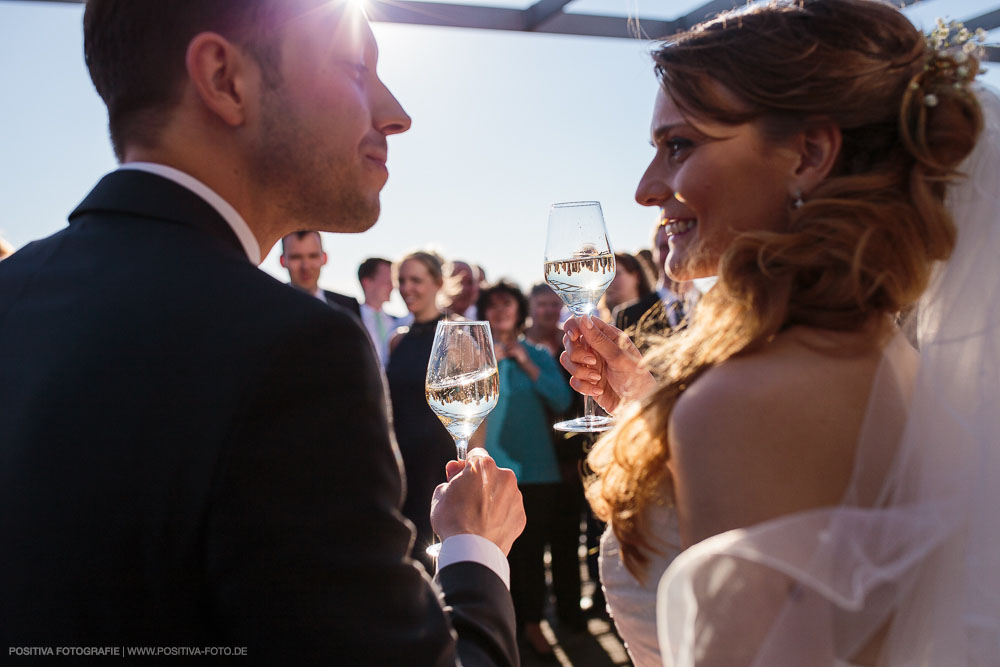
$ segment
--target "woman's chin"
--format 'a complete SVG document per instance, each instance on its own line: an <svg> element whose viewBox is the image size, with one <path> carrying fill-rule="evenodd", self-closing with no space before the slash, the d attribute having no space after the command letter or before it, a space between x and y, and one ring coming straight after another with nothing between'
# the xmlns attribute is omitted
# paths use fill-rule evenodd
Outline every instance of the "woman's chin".
<svg viewBox="0 0 1000 667"><path fill-rule="evenodd" d="M672 252L665 265L667 276L675 282L689 282L697 279L713 277L717 275L717 266L707 262L697 260L688 253L676 254Z"/></svg>

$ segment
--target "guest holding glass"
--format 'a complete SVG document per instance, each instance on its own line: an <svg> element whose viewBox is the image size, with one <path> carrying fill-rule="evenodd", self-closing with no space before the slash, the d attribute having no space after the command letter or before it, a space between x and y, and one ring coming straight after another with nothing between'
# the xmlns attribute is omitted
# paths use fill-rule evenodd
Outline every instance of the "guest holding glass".
<svg viewBox="0 0 1000 667"><path fill-rule="evenodd" d="M544 549L552 528L553 510L561 477L551 435L551 413L561 413L570 406L571 392L552 354L543 347L528 343L522 335L528 312L528 301L518 287L505 280L481 291L477 308L480 317L489 321L493 333L500 377L500 396L497 406L486 421L485 446L499 466L514 469L526 509L527 527L509 554L511 569L511 589L520 634L530 650L540 657L552 656L552 650L540 628L546 595Z"/></svg>
<svg viewBox="0 0 1000 667"><path fill-rule="evenodd" d="M581 519L585 511L589 514L583 491L580 465L592 440L588 434L562 432L550 429L561 477L553 507L553 521L550 537L552 583L556 601L556 615L561 628L575 631L583 629L584 623L580 605L582 594L579 555L581 532ZM548 351L555 361L563 350L560 316L564 303L549 285L540 282L531 289L528 299L529 325L525 331L526 342ZM573 392L572 408L552 417L552 423L583 412L583 400L580 394ZM593 582L598 580L596 552L591 575ZM566 381L571 377L563 370Z"/></svg>
<svg viewBox="0 0 1000 667"><path fill-rule="evenodd" d="M456 457L454 441L427 403L425 396L425 378L437 323L444 317L437 305L438 294L443 285L442 259L431 253L417 250L401 259L396 272L399 292L413 318L412 325L400 329L390 343L390 352L386 372L391 398L396 439L403 461L406 477L406 497L401 511L415 525L417 533L413 554L432 572L434 567L431 558L425 554L425 548L432 543L434 536L430 520L430 503L435 487L445 481L445 464Z"/></svg>

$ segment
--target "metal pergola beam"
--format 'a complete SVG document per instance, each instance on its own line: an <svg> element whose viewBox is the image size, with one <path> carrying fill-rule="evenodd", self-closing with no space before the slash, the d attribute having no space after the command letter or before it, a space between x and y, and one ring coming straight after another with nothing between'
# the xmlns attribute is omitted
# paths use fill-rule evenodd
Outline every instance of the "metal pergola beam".
<svg viewBox="0 0 1000 667"><path fill-rule="evenodd" d="M661 38L691 27L721 12L745 4L746 0L707 0L705 4L672 21L568 13L564 10L574 0L539 0L525 9L518 9L413 0L367 0L368 13L372 21L435 26L515 31L615 38ZM965 25L971 30L982 28L988 31L1000 27L1000 7L965 21ZM994 62L1000 61L1000 47L990 46L985 49L985 59ZM41 2L79 3L84 0L35 0ZM897 4L902 7L913 4L919 0L897 0Z"/></svg>
<svg viewBox="0 0 1000 667"><path fill-rule="evenodd" d="M526 30L535 31L541 25L554 16L562 13L564 7L573 0L539 0L525 10L525 20Z"/></svg>

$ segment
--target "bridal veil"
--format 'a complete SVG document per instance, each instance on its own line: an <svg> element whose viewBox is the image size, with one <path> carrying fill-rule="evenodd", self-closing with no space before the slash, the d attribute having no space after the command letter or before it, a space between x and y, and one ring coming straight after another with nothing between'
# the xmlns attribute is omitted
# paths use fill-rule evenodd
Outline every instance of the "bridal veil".
<svg viewBox="0 0 1000 667"><path fill-rule="evenodd" d="M669 667L822 665L967 666L1000 665L1000 100L992 90L976 86L985 126L974 150L960 168L965 177L950 188L947 202L959 232L952 259L938 267L917 309L918 355L901 335L891 342L874 382L849 488L841 505L799 513L712 537L683 552L666 572L658 588L657 625L664 664Z"/></svg>

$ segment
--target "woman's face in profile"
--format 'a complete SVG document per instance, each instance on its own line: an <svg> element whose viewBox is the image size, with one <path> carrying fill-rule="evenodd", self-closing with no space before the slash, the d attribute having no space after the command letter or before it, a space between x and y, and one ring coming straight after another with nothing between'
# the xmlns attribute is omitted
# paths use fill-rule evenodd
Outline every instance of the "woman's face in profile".
<svg viewBox="0 0 1000 667"><path fill-rule="evenodd" d="M716 274L720 257L737 233L750 230L779 230L785 225L791 201L790 184L799 159L792 140L777 144L765 137L756 124L726 125L712 121L690 120L684 116L670 96L661 88L656 97L651 127L651 138L656 152L637 188L636 199L641 205L658 207L668 242L668 253L665 265L669 277L680 282ZM721 98L732 100L732 94L719 89Z"/></svg>

